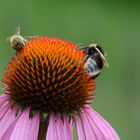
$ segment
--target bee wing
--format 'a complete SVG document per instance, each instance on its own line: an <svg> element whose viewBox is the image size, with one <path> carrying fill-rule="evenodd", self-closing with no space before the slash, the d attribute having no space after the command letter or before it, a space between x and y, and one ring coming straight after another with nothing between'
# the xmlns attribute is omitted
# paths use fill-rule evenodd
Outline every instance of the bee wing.
<svg viewBox="0 0 140 140"><path fill-rule="evenodd" d="M99 74L100 73L100 69L99 71L97 64L95 60L91 58L88 58L88 59L85 64L84 67L85 71L91 76L95 76Z"/></svg>
<svg viewBox="0 0 140 140"><path fill-rule="evenodd" d="M15 35L20 35L20 27L18 26L15 31Z"/></svg>
<svg viewBox="0 0 140 140"><path fill-rule="evenodd" d="M13 36L18 35L20 35L20 27L17 27L15 31L14 35L11 36L6 39L6 41L11 43L11 41L13 37Z"/></svg>

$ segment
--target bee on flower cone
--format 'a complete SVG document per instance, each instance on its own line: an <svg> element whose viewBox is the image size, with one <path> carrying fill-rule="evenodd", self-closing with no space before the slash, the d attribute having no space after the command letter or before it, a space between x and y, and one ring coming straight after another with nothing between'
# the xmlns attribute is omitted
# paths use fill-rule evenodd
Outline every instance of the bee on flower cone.
<svg viewBox="0 0 140 140"><path fill-rule="evenodd" d="M4 75L3 82L5 90L4 94L0 95L0 140L73 140L73 126L75 126L77 134L78 140L119 140L119 138L115 131L107 121L102 117L93 109L90 106L91 100L95 98L95 83L94 78L87 73L85 69L85 65L87 60L82 61L86 54L83 50L78 49L79 47L75 44L61 39L48 37L38 37L27 41L22 45L21 49L16 49L16 57L11 60L8 64L6 71ZM24 39L20 43L25 40Z"/></svg>

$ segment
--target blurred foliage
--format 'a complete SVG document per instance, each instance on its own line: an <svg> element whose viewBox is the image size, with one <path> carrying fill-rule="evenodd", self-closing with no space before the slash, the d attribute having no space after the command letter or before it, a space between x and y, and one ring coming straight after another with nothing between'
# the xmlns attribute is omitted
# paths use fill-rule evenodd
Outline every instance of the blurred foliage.
<svg viewBox="0 0 140 140"><path fill-rule="evenodd" d="M1 79L8 62L15 55L14 51L6 41L6 38L12 34L17 26L21 27L23 36L46 36L53 36L71 41L77 43L82 43L86 44L93 43L97 43L101 44L108 54L107 58L110 65L109 69L104 69L101 75L97 78L96 83L97 86L96 91L96 98L93 102L93 107L109 121L119 134L122 140L134 140L140 138L140 120L139 122L140 114L140 92L139 88L140 78L139 74L140 70L140 12L140 1L122 1L118 0L114 1L92 0L61 0L57 1L51 0L26 0L22 1L18 0L1 0L0 4L0 76Z"/></svg>

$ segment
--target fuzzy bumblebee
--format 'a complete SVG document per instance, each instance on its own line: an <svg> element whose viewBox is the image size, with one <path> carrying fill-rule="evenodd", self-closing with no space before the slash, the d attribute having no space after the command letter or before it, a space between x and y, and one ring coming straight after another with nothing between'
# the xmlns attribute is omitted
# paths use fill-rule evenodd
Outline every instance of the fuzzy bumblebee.
<svg viewBox="0 0 140 140"><path fill-rule="evenodd" d="M26 39L20 35L20 27L17 27L14 35L11 36L7 38L7 40L16 51L18 51L22 49L25 45L27 41L27 39Z"/></svg>

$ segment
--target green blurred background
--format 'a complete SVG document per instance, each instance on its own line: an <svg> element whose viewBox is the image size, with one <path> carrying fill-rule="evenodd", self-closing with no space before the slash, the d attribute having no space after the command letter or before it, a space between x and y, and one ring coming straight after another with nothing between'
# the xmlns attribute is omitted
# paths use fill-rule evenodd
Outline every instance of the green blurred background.
<svg viewBox="0 0 140 140"><path fill-rule="evenodd" d="M110 65L109 69L104 69L96 81L97 86L96 91L97 96L93 102L93 107L109 121L119 134L122 140L136 140L140 139L140 92L139 88L140 78L139 74L140 70L140 2L135 0L131 1L124 1L118 0L114 1L88 0L61 0L57 1L49 0L26 0L22 1L18 0L0 0L0 77L1 79L4 72L4 70L11 58L15 56L15 52L6 41L6 38L12 34L17 26L21 27L23 35L37 36L53 36L71 41L77 43L82 43L86 44L93 43L99 43L106 51L108 55L107 58ZM4 91L0 91L1 94Z"/></svg>

